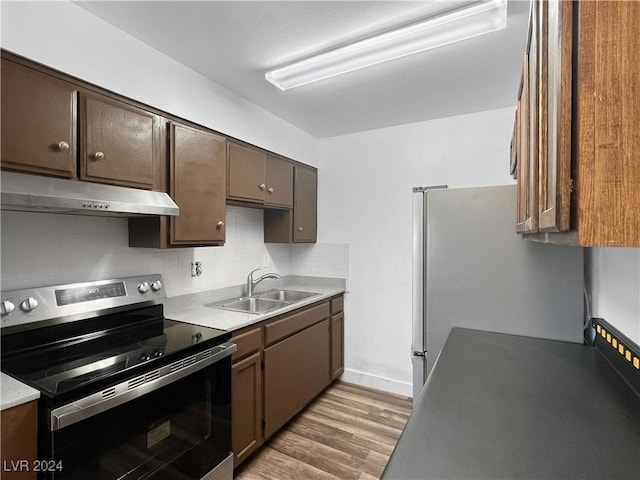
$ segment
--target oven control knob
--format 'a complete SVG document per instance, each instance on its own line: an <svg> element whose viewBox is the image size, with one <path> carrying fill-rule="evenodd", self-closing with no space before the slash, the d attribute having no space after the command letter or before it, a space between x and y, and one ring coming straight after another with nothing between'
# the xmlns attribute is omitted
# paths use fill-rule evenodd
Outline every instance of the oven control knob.
<svg viewBox="0 0 640 480"><path fill-rule="evenodd" d="M163 355L163 352L161 350L157 350L157 349L153 351L151 355L152 358L157 358Z"/></svg>
<svg viewBox="0 0 640 480"><path fill-rule="evenodd" d="M137 288L139 292L139 293L144 294L148 292L150 287L149 288L149 284L147 282L143 282L143 283L138 284Z"/></svg>
<svg viewBox="0 0 640 480"><path fill-rule="evenodd" d="M0 314L3 316L7 315L11 313L15 310L15 306L13 302L9 300L3 300L0 304Z"/></svg>
<svg viewBox="0 0 640 480"><path fill-rule="evenodd" d="M38 307L38 303L36 299L32 297L29 297L22 302L21 301L20 308L25 312L30 312L34 310Z"/></svg>
<svg viewBox="0 0 640 480"><path fill-rule="evenodd" d="M156 292L160 291L163 287L163 285L161 281L159 280L155 280L157 281L152 282L150 286L152 291Z"/></svg>
<svg viewBox="0 0 640 480"><path fill-rule="evenodd" d="M144 352L140 355L139 359L142 361L146 361L151 359L151 356L149 352Z"/></svg>

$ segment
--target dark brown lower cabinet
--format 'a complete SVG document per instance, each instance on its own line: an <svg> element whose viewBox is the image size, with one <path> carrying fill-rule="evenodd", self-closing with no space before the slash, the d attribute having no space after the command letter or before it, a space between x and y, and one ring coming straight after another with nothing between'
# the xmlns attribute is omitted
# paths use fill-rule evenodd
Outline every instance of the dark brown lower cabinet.
<svg viewBox="0 0 640 480"><path fill-rule="evenodd" d="M265 421L264 434L265 439L270 437L274 433L296 414L324 388L329 384L330 353L329 318L301 331L269 347L264 350L264 417Z"/></svg>
<svg viewBox="0 0 640 480"><path fill-rule="evenodd" d="M344 314L341 312L331 317L331 369L330 367L331 380L334 380L342 374L344 370Z"/></svg>
<svg viewBox="0 0 640 480"><path fill-rule="evenodd" d="M232 365L232 443L234 454L234 466L238 465L262 444L262 431L261 427L262 415L261 386L262 388L261 355L259 351L254 354Z"/></svg>
<svg viewBox="0 0 640 480"><path fill-rule="evenodd" d="M235 468L239 465L310 402L344 371L343 334L344 321L343 296L339 295L329 300L321 301L261 323L234 332L232 340L238 347L232 358L232 439Z"/></svg>
<svg viewBox="0 0 640 480"><path fill-rule="evenodd" d="M37 409L37 400L3 410L1 414L1 450L2 470L1 475L2 479L28 480L37 478L33 467L36 459Z"/></svg>

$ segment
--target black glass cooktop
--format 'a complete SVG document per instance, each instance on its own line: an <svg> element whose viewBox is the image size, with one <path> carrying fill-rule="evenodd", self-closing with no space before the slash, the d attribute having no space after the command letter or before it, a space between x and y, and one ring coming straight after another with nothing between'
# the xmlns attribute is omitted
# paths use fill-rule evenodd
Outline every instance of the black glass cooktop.
<svg viewBox="0 0 640 480"><path fill-rule="evenodd" d="M14 334L2 337L2 371L52 396L67 392L138 368L147 363L150 370L168 359L192 354L223 342L230 338L230 332L164 319L162 315L162 304L131 311Z"/></svg>

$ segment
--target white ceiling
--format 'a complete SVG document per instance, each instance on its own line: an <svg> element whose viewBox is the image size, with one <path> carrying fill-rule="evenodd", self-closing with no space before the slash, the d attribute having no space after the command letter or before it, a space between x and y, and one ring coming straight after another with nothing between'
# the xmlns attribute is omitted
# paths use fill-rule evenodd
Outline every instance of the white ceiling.
<svg viewBox="0 0 640 480"><path fill-rule="evenodd" d="M99 17L278 116L319 138L510 106L515 105L528 18L529 1L508 0L508 25L505 30L410 56L323 81L282 92L264 79L264 71L339 45L417 20L439 10L455 7L461 1L360 1L80 1L76 3Z"/></svg>

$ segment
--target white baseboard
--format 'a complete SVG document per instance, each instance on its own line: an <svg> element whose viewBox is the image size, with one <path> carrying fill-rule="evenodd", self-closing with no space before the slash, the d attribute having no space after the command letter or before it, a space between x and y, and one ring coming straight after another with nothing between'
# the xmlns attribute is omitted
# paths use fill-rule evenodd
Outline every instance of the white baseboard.
<svg viewBox="0 0 640 480"><path fill-rule="evenodd" d="M408 382L403 382L367 373L345 368L345 369L340 379L346 382L362 386L376 389L409 397L412 397L412 384Z"/></svg>

